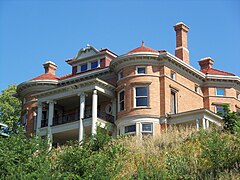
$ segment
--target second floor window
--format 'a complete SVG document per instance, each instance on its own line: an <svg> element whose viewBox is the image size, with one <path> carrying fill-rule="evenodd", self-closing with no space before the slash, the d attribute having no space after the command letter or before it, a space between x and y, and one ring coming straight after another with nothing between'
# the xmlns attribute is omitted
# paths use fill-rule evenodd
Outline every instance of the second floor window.
<svg viewBox="0 0 240 180"><path fill-rule="evenodd" d="M170 109L171 107L170 111L172 114L176 114L177 112L177 101L176 92L175 91L171 91L170 102Z"/></svg>
<svg viewBox="0 0 240 180"><path fill-rule="evenodd" d="M216 88L216 95L219 96L224 96L225 94L225 89L223 88Z"/></svg>
<svg viewBox="0 0 240 180"><path fill-rule="evenodd" d="M119 101L119 105L118 103L119 109L118 107L119 112L124 110L124 91L121 91L119 94L119 99L118 97Z"/></svg>
<svg viewBox="0 0 240 180"><path fill-rule="evenodd" d="M171 79L176 80L176 73L173 71L171 71L170 76Z"/></svg>
<svg viewBox="0 0 240 180"><path fill-rule="evenodd" d="M240 100L240 93L238 91L237 94L237 99Z"/></svg>
<svg viewBox="0 0 240 180"><path fill-rule="evenodd" d="M148 87L146 86L141 86L139 87L135 87L135 107L147 107L148 105Z"/></svg>

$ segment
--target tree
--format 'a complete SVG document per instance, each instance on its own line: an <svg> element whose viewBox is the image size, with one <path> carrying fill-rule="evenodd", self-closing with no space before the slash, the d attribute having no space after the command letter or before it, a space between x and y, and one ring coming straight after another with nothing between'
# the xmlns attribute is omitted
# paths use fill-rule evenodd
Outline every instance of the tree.
<svg viewBox="0 0 240 180"><path fill-rule="evenodd" d="M224 110L223 114L224 120L224 129L233 133L236 132L240 132L240 118L237 112L231 112L229 108L229 105L228 104L224 104L223 106Z"/></svg>
<svg viewBox="0 0 240 180"><path fill-rule="evenodd" d="M7 124L10 130L12 130L14 126L14 125L18 123L20 119L21 105L21 104L20 100L15 97L13 97L13 93L16 93L17 86L15 85L9 85L6 89L2 91L2 94L0 94L0 122Z"/></svg>

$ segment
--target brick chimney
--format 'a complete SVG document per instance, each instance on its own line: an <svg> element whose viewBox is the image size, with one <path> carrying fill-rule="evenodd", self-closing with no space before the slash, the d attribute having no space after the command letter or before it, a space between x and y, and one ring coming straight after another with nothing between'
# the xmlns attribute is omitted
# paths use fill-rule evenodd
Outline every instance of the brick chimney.
<svg viewBox="0 0 240 180"><path fill-rule="evenodd" d="M176 30L176 43L175 56L182 60L186 63L189 64L189 53L187 45L187 34L189 30L189 27L184 24L183 22L178 22L174 27L175 32Z"/></svg>
<svg viewBox="0 0 240 180"><path fill-rule="evenodd" d="M55 72L57 68L57 66L54 62L50 61L48 61L43 64L45 71L45 75L47 73L55 75Z"/></svg>
<svg viewBox="0 0 240 180"><path fill-rule="evenodd" d="M199 62L198 60L200 67L201 70L205 69L209 69L213 67L212 66L214 62L214 60L210 57L205 57L207 58L202 58Z"/></svg>

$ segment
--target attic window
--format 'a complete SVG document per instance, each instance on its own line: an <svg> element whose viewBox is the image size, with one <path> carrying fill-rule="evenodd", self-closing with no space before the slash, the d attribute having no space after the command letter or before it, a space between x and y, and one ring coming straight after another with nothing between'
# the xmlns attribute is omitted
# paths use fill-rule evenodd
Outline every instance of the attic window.
<svg viewBox="0 0 240 180"><path fill-rule="evenodd" d="M83 72L87 71L88 67L87 69L87 64L83 64L82 66L81 64L81 72Z"/></svg>
<svg viewBox="0 0 240 180"><path fill-rule="evenodd" d="M99 62L97 61L93 61L95 62L91 62L91 69L94 69L98 67L99 66Z"/></svg>

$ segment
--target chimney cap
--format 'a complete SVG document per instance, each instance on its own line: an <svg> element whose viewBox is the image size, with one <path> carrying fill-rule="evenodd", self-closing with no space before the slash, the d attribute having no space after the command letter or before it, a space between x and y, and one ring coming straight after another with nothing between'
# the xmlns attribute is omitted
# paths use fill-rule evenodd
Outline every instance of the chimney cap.
<svg viewBox="0 0 240 180"><path fill-rule="evenodd" d="M181 29L185 29L183 30L188 31L190 29L187 25L182 22L178 22L174 27L175 31Z"/></svg>
<svg viewBox="0 0 240 180"><path fill-rule="evenodd" d="M49 60L47 61L42 65L48 65L49 64L53 65L57 67L57 65L53 62Z"/></svg>
<svg viewBox="0 0 240 180"><path fill-rule="evenodd" d="M214 62L214 60L210 57L204 57L206 58L202 58L197 62L208 61Z"/></svg>

